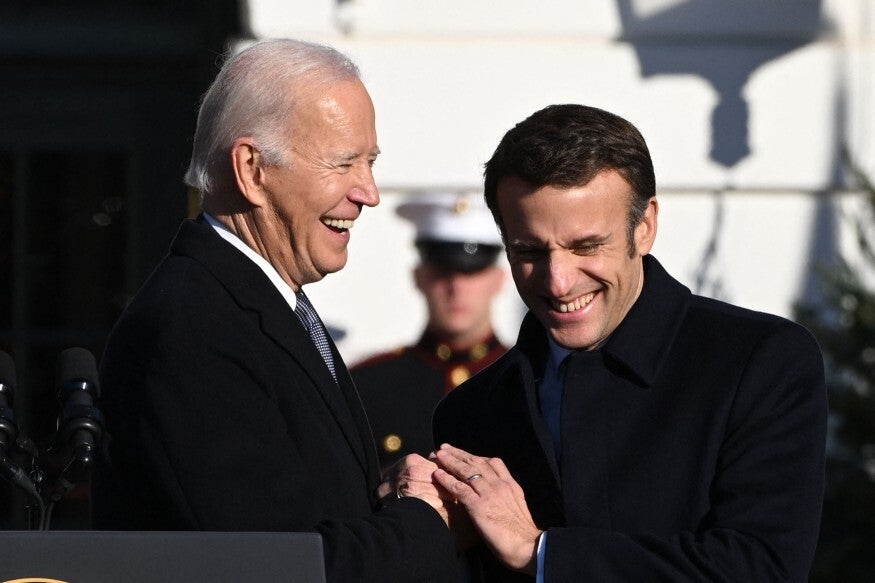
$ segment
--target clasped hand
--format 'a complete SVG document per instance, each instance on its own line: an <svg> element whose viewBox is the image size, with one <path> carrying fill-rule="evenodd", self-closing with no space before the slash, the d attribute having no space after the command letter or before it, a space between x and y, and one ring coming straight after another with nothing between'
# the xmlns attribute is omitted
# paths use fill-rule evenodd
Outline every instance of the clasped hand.
<svg viewBox="0 0 875 583"><path fill-rule="evenodd" d="M538 539L542 532L535 524L525 501L524 492L500 459L476 456L457 448L444 444L427 459L415 454L408 455L391 468L378 489L380 498L416 497L425 501L437 510L453 532L458 548L463 549L471 545L479 535L499 560L509 568L531 574L535 574Z"/></svg>

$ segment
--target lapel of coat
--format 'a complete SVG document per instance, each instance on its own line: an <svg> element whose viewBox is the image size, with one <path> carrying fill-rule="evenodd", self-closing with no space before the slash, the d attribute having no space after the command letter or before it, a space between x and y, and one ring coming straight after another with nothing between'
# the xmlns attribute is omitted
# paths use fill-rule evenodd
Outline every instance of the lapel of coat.
<svg viewBox="0 0 875 583"><path fill-rule="evenodd" d="M691 296L690 290L672 278L652 255L643 256L644 284L641 293L626 316L605 344L603 351L606 357L627 376L644 387L651 386L656 380L674 344L675 339L685 318Z"/></svg>
<svg viewBox="0 0 875 583"><path fill-rule="evenodd" d="M612 384L616 380L604 369L601 351L574 352L568 358L563 386L561 421L562 445L562 479L563 491L569 492L562 501L565 514L570 524L582 524L604 528L610 527L610 458L609 451L612 445L610 435L610 421L614 412Z"/></svg>
<svg viewBox="0 0 875 583"><path fill-rule="evenodd" d="M375 487L379 480L379 473L376 451L364 411L347 369L330 336L328 340L334 359L337 381L332 377L312 339L285 302L277 292L276 294L286 308L281 311L289 316L281 316L269 308L265 308L262 312L261 322L264 333L285 350L300 366L310 378L322 398L333 414L348 443L353 450L368 478L368 483Z"/></svg>
<svg viewBox="0 0 875 583"><path fill-rule="evenodd" d="M511 473L524 489L529 507L537 524L542 528L566 525L562 507L561 478L553 441L539 408L536 385L546 359L546 342L543 332L532 315L528 314L522 324L516 347L507 353L503 359L508 365L493 385L489 409L499 418L508 419L508 427L502 436L503 457L508 464Z"/></svg>
<svg viewBox="0 0 875 583"><path fill-rule="evenodd" d="M674 339L684 319L690 293L688 289L671 279L654 258L647 255L644 259L645 278L642 292L624 319L600 350L573 353L568 359L562 401L562 490L574 493L565 497L563 503L566 519L573 524L585 524L605 528L611 528L611 477L618 464L628 463L630 452L617 451L616 435L623 434L631 418L629 398L645 398L654 385L674 343Z"/></svg>
<svg viewBox="0 0 875 583"><path fill-rule="evenodd" d="M196 221L185 221L171 247L171 252L191 257L205 266L240 304L241 308L258 314L262 331L288 354L308 376L312 385L328 407L372 485L380 481L375 447L365 415L348 372L333 342L329 337L339 382L335 382L306 330L283 298L260 268L217 234L211 226L200 218ZM305 388L302 383L297 389Z"/></svg>
<svg viewBox="0 0 875 583"><path fill-rule="evenodd" d="M372 495L376 495L375 489L381 478L377 451L370 425L362 402L349 372L332 338L328 334L328 339L335 365L338 385L346 403L346 409L350 414L354 422L354 427L357 433L364 457L364 468L368 477L368 483L372 485ZM331 376L326 367L322 367L327 375Z"/></svg>
<svg viewBox="0 0 875 583"><path fill-rule="evenodd" d="M547 343L545 333L533 314L528 313L522 323L516 345L526 358L521 360L521 376L527 416L531 424L543 455L557 484L561 484L559 467L554 443L540 410L537 392L537 386L547 361Z"/></svg>

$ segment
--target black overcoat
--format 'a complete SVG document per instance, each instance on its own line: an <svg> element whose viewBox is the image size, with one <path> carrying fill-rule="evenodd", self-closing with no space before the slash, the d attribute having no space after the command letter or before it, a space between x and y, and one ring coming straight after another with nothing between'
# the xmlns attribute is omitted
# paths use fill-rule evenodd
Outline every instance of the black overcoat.
<svg viewBox="0 0 875 583"><path fill-rule="evenodd" d="M109 458L98 465L93 485L94 523L99 528L134 530L315 531L323 535L328 581L455 580L455 553L447 528L435 510L419 499L402 499L379 511L375 493L380 476L373 439L357 393L336 347L332 346L340 384L336 384L303 326L265 274L247 257L223 239L202 219L183 223L169 253L125 311L111 334L101 364L102 406L110 437Z"/></svg>
<svg viewBox="0 0 875 583"><path fill-rule="evenodd" d="M669 276L653 257L646 256L644 290L624 320L600 350L572 354L568 362L561 411L561 453L558 457L537 405L536 382L543 370L547 349L545 331L530 313L524 320L517 344L495 364L450 393L439 405L434 418L435 439L480 455L501 457L520 484L537 525L546 531L545 575L548 582L693 581L806 581L817 541L824 484L824 456L827 409L822 356L814 339L805 329L783 318L750 311L695 295ZM513 581L482 548L477 563L482 580Z"/></svg>

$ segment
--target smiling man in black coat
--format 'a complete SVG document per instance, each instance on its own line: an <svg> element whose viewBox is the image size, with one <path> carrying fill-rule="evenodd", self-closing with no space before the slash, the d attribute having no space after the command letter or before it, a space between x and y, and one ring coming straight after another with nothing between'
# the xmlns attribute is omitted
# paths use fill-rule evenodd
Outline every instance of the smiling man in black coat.
<svg viewBox="0 0 875 583"><path fill-rule="evenodd" d="M630 123L606 111L578 105L561 105L539 111L507 132L485 169L485 196L504 238L514 281L529 309L515 346L499 361L449 394L438 407L433 420L440 469L433 476L466 508L484 543L471 551L475 580L510 581L535 577L546 582L711 581L806 581L816 545L824 484L826 398L822 358L815 340L805 329L787 320L695 295L669 275L649 253L656 237L658 208L653 167L644 139Z"/></svg>
<svg viewBox="0 0 875 583"><path fill-rule="evenodd" d="M455 581L456 558L443 507L433 487L410 485L402 498L377 499L379 472L375 447L361 402L341 358L301 288L345 266L350 230L364 207L380 202L371 167L378 154L373 105L354 64L330 47L288 40L259 42L228 60L203 100L187 182L203 193L203 215L183 223L166 257L128 307L111 334L102 361L103 409L111 439L108 459L102 459L93 481L94 523L99 528L134 530L310 531L322 534L328 581Z"/></svg>

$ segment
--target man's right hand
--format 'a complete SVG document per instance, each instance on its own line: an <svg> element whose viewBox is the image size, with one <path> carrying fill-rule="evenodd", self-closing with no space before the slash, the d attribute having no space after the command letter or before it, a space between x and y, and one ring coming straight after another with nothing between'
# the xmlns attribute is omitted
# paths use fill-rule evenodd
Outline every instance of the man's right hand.
<svg viewBox="0 0 875 583"><path fill-rule="evenodd" d="M377 490L378 498L385 504L403 497L413 497L421 499L433 507L441 516L445 523L449 524L449 514L437 485L433 478L433 474L438 466L433 462L428 460L417 454L409 454L397 462L386 472L380 485Z"/></svg>

